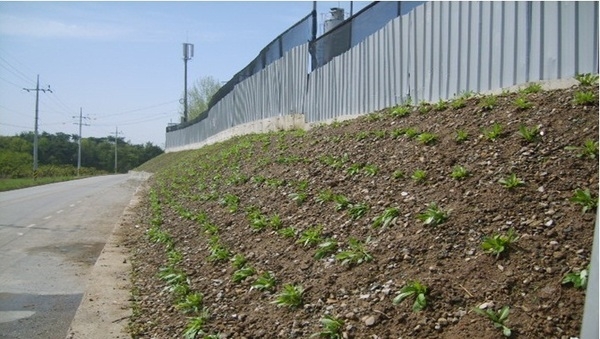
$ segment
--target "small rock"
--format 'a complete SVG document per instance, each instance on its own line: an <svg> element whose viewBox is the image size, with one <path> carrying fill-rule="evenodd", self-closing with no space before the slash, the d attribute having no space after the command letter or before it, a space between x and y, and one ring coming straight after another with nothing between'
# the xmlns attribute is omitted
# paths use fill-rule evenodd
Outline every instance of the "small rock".
<svg viewBox="0 0 600 339"><path fill-rule="evenodd" d="M356 320L356 314L352 312L348 312L344 317L349 320Z"/></svg>
<svg viewBox="0 0 600 339"><path fill-rule="evenodd" d="M440 318L437 320L437 324L438 323L442 326L446 326L448 324L448 320L445 318Z"/></svg>
<svg viewBox="0 0 600 339"><path fill-rule="evenodd" d="M486 302L479 305L480 310L481 309L493 308L494 307L494 303L492 302Z"/></svg>
<svg viewBox="0 0 600 339"><path fill-rule="evenodd" d="M375 325L377 321L377 317L373 315L371 315L363 318L363 320L366 326L369 327L373 326Z"/></svg>

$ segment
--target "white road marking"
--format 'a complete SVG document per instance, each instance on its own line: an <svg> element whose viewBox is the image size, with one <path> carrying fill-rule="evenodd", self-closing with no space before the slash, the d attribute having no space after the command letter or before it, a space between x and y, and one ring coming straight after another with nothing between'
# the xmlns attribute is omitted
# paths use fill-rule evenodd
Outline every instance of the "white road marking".
<svg viewBox="0 0 600 339"><path fill-rule="evenodd" d="M50 219L53 217L51 216L47 216L42 219L46 220Z"/></svg>
<svg viewBox="0 0 600 339"><path fill-rule="evenodd" d="M31 224L27 226L27 228L31 228L37 225L35 224Z"/></svg>
<svg viewBox="0 0 600 339"><path fill-rule="evenodd" d="M19 233L21 232L17 233L19 236L23 236L24 233Z"/></svg>
<svg viewBox="0 0 600 339"><path fill-rule="evenodd" d="M71 204L70 207L74 207L75 205L76 204Z"/></svg>
<svg viewBox="0 0 600 339"><path fill-rule="evenodd" d="M55 213L58 214L59 214L63 212L63 210L60 210Z"/></svg>

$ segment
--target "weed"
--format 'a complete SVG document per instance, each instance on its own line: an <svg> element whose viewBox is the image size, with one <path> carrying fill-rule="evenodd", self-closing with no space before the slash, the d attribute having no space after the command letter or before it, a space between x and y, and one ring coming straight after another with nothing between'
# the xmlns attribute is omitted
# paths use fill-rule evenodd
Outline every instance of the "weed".
<svg viewBox="0 0 600 339"><path fill-rule="evenodd" d="M216 235L219 231L218 226L209 222L205 222L203 225L204 232L210 235Z"/></svg>
<svg viewBox="0 0 600 339"><path fill-rule="evenodd" d="M386 137L387 133L385 130L380 130L382 131L374 131L373 134L374 135L376 139L384 139Z"/></svg>
<svg viewBox="0 0 600 339"><path fill-rule="evenodd" d="M438 136L435 134L427 132L423 132L417 137L418 141L426 145L428 145L432 144L437 141Z"/></svg>
<svg viewBox="0 0 600 339"><path fill-rule="evenodd" d="M503 131L503 127L498 123L494 123L491 127L491 128L483 130L483 136L484 134L485 138L491 141L495 141L498 138L502 136Z"/></svg>
<svg viewBox="0 0 600 339"><path fill-rule="evenodd" d="M412 309L415 312L423 310L427 305L426 295L427 291L427 287L418 281L414 281L404 286L393 300L393 304L397 304L401 302L405 299L409 297L414 296L415 301L414 301Z"/></svg>
<svg viewBox="0 0 600 339"><path fill-rule="evenodd" d="M321 191L320 191L315 199L315 201L321 205L326 202L329 202L334 201L335 196L331 190L329 189Z"/></svg>
<svg viewBox="0 0 600 339"><path fill-rule="evenodd" d="M402 128L394 128L391 133L391 137L394 139L396 139L404 135L405 135L405 133L406 129Z"/></svg>
<svg viewBox="0 0 600 339"><path fill-rule="evenodd" d="M333 339L339 339L343 338L342 331L344 325L344 321L331 315L326 315L319 320L323 329L321 332L315 333L309 337L317 337Z"/></svg>
<svg viewBox="0 0 600 339"><path fill-rule="evenodd" d="M245 257L241 254L237 254L231 259L232 265L235 269L239 269L243 267L246 263L247 261Z"/></svg>
<svg viewBox="0 0 600 339"><path fill-rule="evenodd" d="M272 303L280 307L284 306L289 307L296 307L301 306L303 302L302 295L304 291L303 287L299 285L285 284L281 293L277 295L275 300Z"/></svg>
<svg viewBox="0 0 600 339"><path fill-rule="evenodd" d="M301 244L304 246L310 246L315 245L322 241L321 234L323 229L323 225L318 225L303 231L297 243Z"/></svg>
<svg viewBox="0 0 600 339"><path fill-rule="evenodd" d="M581 86L588 87L593 86L598 84L599 79L599 75L597 74L586 73L584 74L577 74L575 75L575 79L579 82Z"/></svg>
<svg viewBox="0 0 600 339"><path fill-rule="evenodd" d="M432 109L432 105L424 101L422 101L419 105L418 110L421 114L425 114L429 113Z"/></svg>
<svg viewBox="0 0 600 339"><path fill-rule="evenodd" d="M482 248L485 253L496 255L497 259L502 253L510 248L512 244L518 240L518 237L513 229L511 228L506 235L495 234L490 237L485 237L481 245Z"/></svg>
<svg viewBox="0 0 600 339"><path fill-rule="evenodd" d="M455 110L457 110L466 106L466 98L462 97L461 97L454 99L451 103L451 108Z"/></svg>
<svg viewBox="0 0 600 339"><path fill-rule="evenodd" d="M497 103L497 97L494 95L487 95L480 100L479 106L485 111L489 111L496 107Z"/></svg>
<svg viewBox="0 0 600 339"><path fill-rule="evenodd" d="M541 92L542 88L542 87L540 84L536 83L532 83L526 87L519 90L519 93L524 94L530 94L537 93Z"/></svg>
<svg viewBox="0 0 600 339"><path fill-rule="evenodd" d="M317 260L325 257L332 253L333 253L337 250L338 244L336 240L332 239L326 239L318 245L314 256Z"/></svg>
<svg viewBox="0 0 600 339"><path fill-rule="evenodd" d="M435 202L431 202L428 206L425 212L416 217L426 225L436 226L445 222L448 218L448 213L439 208Z"/></svg>
<svg viewBox="0 0 600 339"><path fill-rule="evenodd" d="M529 127L523 126L525 125L520 125L519 129L519 133L526 141L530 142L534 142L538 137L540 135L538 126Z"/></svg>
<svg viewBox="0 0 600 339"><path fill-rule="evenodd" d="M276 232L282 236L288 238L292 238L296 236L297 234L297 230L291 226L286 228L280 229Z"/></svg>
<svg viewBox="0 0 600 339"><path fill-rule="evenodd" d="M168 244L172 242L172 240L169 234L161 230L157 227L152 227L148 230L147 234L150 241L154 243L159 243Z"/></svg>
<svg viewBox="0 0 600 339"><path fill-rule="evenodd" d="M598 97L596 95L593 91L578 91L574 93L574 96L573 103L577 105L584 105L593 104L597 102L598 101Z"/></svg>
<svg viewBox="0 0 600 339"><path fill-rule="evenodd" d="M462 180L466 178L469 174L469 172L465 167L460 165L456 165L453 169L451 173L451 177L454 179L458 180Z"/></svg>
<svg viewBox="0 0 600 339"><path fill-rule="evenodd" d="M405 178L405 172L404 172L400 170L397 170L393 172L392 177L397 180Z"/></svg>
<svg viewBox="0 0 600 339"><path fill-rule="evenodd" d="M336 260L342 261L342 265L349 264L347 265L359 264L370 261L372 260L372 256L366 249L364 244L358 240L350 237L349 242L349 249L339 253L335 256ZM368 243L370 239L367 239L367 243Z"/></svg>
<svg viewBox="0 0 600 339"><path fill-rule="evenodd" d="M297 205L301 205L306 200L308 196L306 192L293 192L295 193L290 193L288 196L290 197L292 201L296 202Z"/></svg>
<svg viewBox="0 0 600 339"><path fill-rule="evenodd" d="M570 199L570 201L582 205L582 213L585 213L596 208L598 204L598 198L593 198L588 188L584 192L584 190L577 188L573 195Z"/></svg>
<svg viewBox="0 0 600 339"><path fill-rule="evenodd" d="M254 207L249 207L247 213L248 211L248 216L247 216L249 220L251 228L257 231L263 230L265 228L269 225L269 221L266 216L262 214L258 208Z"/></svg>
<svg viewBox="0 0 600 339"><path fill-rule="evenodd" d="M589 273L589 267L590 269L589 265L587 268L582 270L579 272L571 272L565 275L562 281L562 284L567 284L571 283L576 288L581 289L585 289L587 286L588 277Z"/></svg>
<svg viewBox="0 0 600 339"><path fill-rule="evenodd" d="M415 128L411 127L404 129L404 135L411 139L416 137L419 135L419 131Z"/></svg>
<svg viewBox="0 0 600 339"><path fill-rule="evenodd" d="M210 246L210 254L208 258L209 261L223 261L228 260L231 255L230 251L225 247L224 246L219 244L215 244Z"/></svg>
<svg viewBox="0 0 600 339"><path fill-rule="evenodd" d="M495 327L501 329L504 336L509 337L511 336L511 329L506 326L505 323L508 318L510 310L509 306L505 306L497 312L491 309L482 310L478 307L473 308L473 311L481 315L486 317L492 321Z"/></svg>
<svg viewBox="0 0 600 339"><path fill-rule="evenodd" d="M359 174L361 169L363 168L363 164L358 163L354 163L356 164L353 164L348 168L346 172L351 176Z"/></svg>
<svg viewBox="0 0 600 339"><path fill-rule="evenodd" d="M269 219L268 223L270 227L276 230L280 228L281 228L282 224L283 224L281 219L277 213L270 218Z"/></svg>
<svg viewBox="0 0 600 339"><path fill-rule="evenodd" d="M397 106L391 111L390 115L395 118L404 117L410 114L411 110L411 107L407 105L399 105L401 106Z"/></svg>
<svg viewBox="0 0 600 339"><path fill-rule="evenodd" d="M232 213L236 212L238 208L238 205L240 201L238 197L232 194L227 193L223 197L220 201L219 200L220 205L225 206L227 207L229 212Z"/></svg>
<svg viewBox="0 0 600 339"><path fill-rule="evenodd" d="M262 291L272 291L274 288L277 282L275 277L272 272L268 271L260 275L255 281L252 285L251 289L256 289Z"/></svg>
<svg viewBox="0 0 600 339"><path fill-rule="evenodd" d="M373 222L372 227L376 228L379 227L387 227L396 220L400 213L398 208L388 208L379 216L373 219Z"/></svg>
<svg viewBox="0 0 600 339"><path fill-rule="evenodd" d="M457 130L456 133L455 139L457 143L461 143L467 140L468 140L468 134L466 131L462 130Z"/></svg>
<svg viewBox="0 0 600 339"><path fill-rule="evenodd" d="M356 204L352 204L349 209L348 212L352 220L356 220L362 217L368 212L369 208L368 204L362 203L358 203Z"/></svg>
<svg viewBox="0 0 600 339"><path fill-rule="evenodd" d="M427 172L423 170L419 169L415 170L411 176L411 177L415 182L420 183L424 182L426 180L427 176Z"/></svg>
<svg viewBox="0 0 600 339"><path fill-rule="evenodd" d="M433 105L433 109L436 111L442 111L447 109L448 107L448 103L440 98L438 102L434 104Z"/></svg>
<svg viewBox="0 0 600 339"><path fill-rule="evenodd" d="M203 328L207 321L210 315L206 309L203 309L201 315L193 318L189 318L185 329L183 333L183 339L195 339L199 335L205 335Z"/></svg>
<svg viewBox="0 0 600 339"><path fill-rule="evenodd" d="M243 281L254 274L255 273L255 269L253 267L249 266L245 266L235 271L232 276L232 281L236 283L242 282Z"/></svg>
<svg viewBox="0 0 600 339"><path fill-rule="evenodd" d="M564 149L571 150L579 150L579 154L576 156L581 157L588 157L592 159L596 159L598 156L599 151L598 142L590 139L586 139L581 147L572 146L568 146Z"/></svg>
<svg viewBox="0 0 600 339"><path fill-rule="evenodd" d="M516 176L516 174L512 173L511 173L508 178L503 178L499 180L499 184L500 182L505 188L510 189L516 188L516 187L524 185L524 181L523 181Z"/></svg>
<svg viewBox="0 0 600 339"><path fill-rule="evenodd" d="M200 313L203 300L203 295L200 293L191 293L186 295L184 299L177 303L176 308L180 310L185 314L194 313Z"/></svg>
<svg viewBox="0 0 600 339"><path fill-rule="evenodd" d="M375 176L378 172L378 167L374 165L368 165L365 165L362 170L365 175L370 177Z"/></svg>
<svg viewBox="0 0 600 339"><path fill-rule="evenodd" d="M367 114L366 117L367 121L372 122L378 121L382 119L383 117L383 115L379 113L370 113L372 114Z"/></svg>
<svg viewBox="0 0 600 339"><path fill-rule="evenodd" d="M183 260L183 255L178 251L174 249L172 249L168 251L167 254L169 265L173 266L178 264L179 263Z"/></svg>
<svg viewBox="0 0 600 339"><path fill-rule="evenodd" d="M512 103L520 110L525 110L530 108L534 106L533 105L525 96L520 96Z"/></svg>
<svg viewBox="0 0 600 339"><path fill-rule="evenodd" d="M335 206L335 210L337 211L344 210L349 207L351 203L349 199L346 197L342 195L335 195L334 198Z"/></svg>
<svg viewBox="0 0 600 339"><path fill-rule="evenodd" d="M356 139L357 141L361 141L365 139L369 136L369 133L365 131L362 131L356 134Z"/></svg>

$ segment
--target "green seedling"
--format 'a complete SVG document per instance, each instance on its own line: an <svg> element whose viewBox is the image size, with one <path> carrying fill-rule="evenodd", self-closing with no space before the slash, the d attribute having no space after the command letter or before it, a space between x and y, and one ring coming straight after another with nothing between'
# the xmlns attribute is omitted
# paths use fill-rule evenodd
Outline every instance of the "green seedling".
<svg viewBox="0 0 600 339"><path fill-rule="evenodd" d="M220 205L225 206L226 206L229 212L232 213L236 212L240 201L238 197L232 194L225 194L221 200L219 201Z"/></svg>
<svg viewBox="0 0 600 339"><path fill-rule="evenodd" d="M491 128L487 129L483 131L483 134L485 138L491 141L495 141L498 138L502 136L503 130L502 126L498 123L494 123Z"/></svg>
<svg viewBox="0 0 600 339"><path fill-rule="evenodd" d="M455 139L457 143L461 143L467 140L469 136L467 132L463 130L457 130L456 133Z"/></svg>
<svg viewBox="0 0 600 339"><path fill-rule="evenodd" d="M387 227L394 222L400 214L399 209L397 208L387 208L383 213L383 214L373 219L373 222L372 227L376 228L381 227Z"/></svg>
<svg viewBox="0 0 600 339"><path fill-rule="evenodd" d="M307 246L312 246L317 244L321 242L322 241L321 234L323 227L322 225L318 225L303 231L297 243L301 244L306 247Z"/></svg>
<svg viewBox="0 0 600 339"><path fill-rule="evenodd" d="M391 111L390 115L395 118L404 117L410 114L410 113L412 109L410 106L404 105L399 105L401 106L397 106Z"/></svg>
<svg viewBox="0 0 600 339"><path fill-rule="evenodd" d="M350 206L351 204L350 200L344 196L342 195L335 195L334 198L335 206L335 210L338 211L344 210Z"/></svg>
<svg viewBox="0 0 600 339"><path fill-rule="evenodd" d="M290 226L290 227L280 229L276 232L282 236L286 238L294 238L297 234L297 230L294 228Z"/></svg>
<svg viewBox="0 0 600 339"><path fill-rule="evenodd" d="M255 274L255 269L250 266L245 266L235 271L232 276L232 280L233 282L238 283L243 281L249 277Z"/></svg>
<svg viewBox="0 0 600 339"><path fill-rule="evenodd" d="M183 255L178 251L174 249L170 249L167 253L168 261L170 266L174 266L180 263L183 259Z"/></svg>
<svg viewBox="0 0 600 339"><path fill-rule="evenodd" d="M445 222L448 218L448 213L439 208L435 202L431 202L428 206L425 212L416 217L426 225L436 226Z"/></svg>
<svg viewBox="0 0 600 339"><path fill-rule="evenodd" d="M334 201L335 194L334 196L333 192L329 189L317 193L319 194L315 197L315 201L321 205L326 202L330 202Z"/></svg>
<svg viewBox="0 0 600 339"><path fill-rule="evenodd" d="M469 172L465 167L460 165L456 165L453 169L451 173L451 177L454 179L458 180L462 180L469 176Z"/></svg>
<svg viewBox="0 0 600 339"><path fill-rule="evenodd" d="M483 111L489 111L496 107L497 103L497 97L494 95L489 95L482 98L481 99L479 105Z"/></svg>
<svg viewBox="0 0 600 339"><path fill-rule="evenodd" d="M239 269L243 267L246 263L247 261L245 257L241 254L237 254L231 259L232 265L235 269Z"/></svg>
<svg viewBox="0 0 600 339"><path fill-rule="evenodd" d="M405 133L406 129L402 128L394 128L391 133L391 137L394 139L396 139L404 135L405 135Z"/></svg>
<svg viewBox="0 0 600 339"><path fill-rule="evenodd" d="M159 278L167 283L167 285L174 286L174 285L183 284L187 283L187 278L186 274L182 271L171 266L167 267L159 268Z"/></svg>
<svg viewBox="0 0 600 339"><path fill-rule="evenodd" d="M584 73L586 74L577 74L575 75L575 79L579 82L581 86L588 87L598 85L599 78L599 74Z"/></svg>
<svg viewBox="0 0 600 339"><path fill-rule="evenodd" d="M540 135L538 126L528 127L521 125L519 128L519 133L526 141L530 142L534 142L539 136Z"/></svg>
<svg viewBox="0 0 600 339"><path fill-rule="evenodd" d="M299 285L285 284L281 293L276 296L276 299L271 303L275 304L279 307L297 307L302 305L303 301L303 296L304 288Z"/></svg>
<svg viewBox="0 0 600 339"><path fill-rule="evenodd" d="M512 244L518 240L518 237L513 229L511 228L506 235L495 234L490 237L485 237L481 245L482 249L486 253L495 255L497 259L502 253L503 253L510 248Z"/></svg>
<svg viewBox="0 0 600 339"><path fill-rule="evenodd" d="M346 172L351 176L359 174L364 165L359 163L354 163L356 164L353 164L348 168Z"/></svg>
<svg viewBox="0 0 600 339"><path fill-rule="evenodd" d="M429 145L435 143L437 140L438 136L435 134L427 132L422 132L417 138L418 141L426 145Z"/></svg>
<svg viewBox="0 0 600 339"><path fill-rule="evenodd" d="M369 208L368 204L362 203L358 203L356 204L352 204L348 211L348 213L353 221L361 218L362 217L368 212Z"/></svg>
<svg viewBox="0 0 600 339"><path fill-rule="evenodd" d="M373 165L365 165L362 169L363 173L367 176L370 177L375 176L378 172L379 170L377 166Z"/></svg>
<svg viewBox="0 0 600 339"><path fill-rule="evenodd" d="M584 269L579 272L571 272L565 275L562 281L562 284L567 284L571 283L575 288L580 289L585 289L587 286L589 270L589 265L588 268Z"/></svg>
<svg viewBox="0 0 600 339"><path fill-rule="evenodd" d="M427 305L426 295L427 291L427 287L418 281L414 281L404 286L393 300L393 304L397 304L401 302L405 299L410 297L414 297L414 301L412 309L416 312L423 310Z"/></svg>
<svg viewBox="0 0 600 339"><path fill-rule="evenodd" d="M464 97L460 97L455 99L451 102L451 108L455 110L457 110L466 106L466 98Z"/></svg>
<svg viewBox="0 0 600 339"><path fill-rule="evenodd" d="M337 250L338 244L336 240L332 239L326 239L318 245L314 257L318 260L323 258L333 253Z"/></svg>
<svg viewBox="0 0 600 339"><path fill-rule="evenodd" d="M578 157L588 157L592 159L596 159L598 157L599 151L599 146L598 141L590 140L592 139L587 139L581 147L572 146L568 146L564 149L571 150L579 150Z"/></svg>
<svg viewBox="0 0 600 339"><path fill-rule="evenodd" d="M268 271L260 275L252 285L251 289L256 289L262 291L272 291L276 285L276 279L272 272Z"/></svg>
<svg viewBox="0 0 600 339"><path fill-rule="evenodd" d="M202 226L204 230L205 233L210 235L214 235L218 234L219 230L218 226L209 222L205 222Z"/></svg>
<svg viewBox="0 0 600 339"><path fill-rule="evenodd" d="M404 135L411 139L416 137L419 135L419 131L415 128L411 127L404 129Z"/></svg>
<svg viewBox="0 0 600 339"><path fill-rule="evenodd" d="M427 172L423 170L419 169L415 170L411 176L411 177L415 182L420 183L424 182L426 180L427 176Z"/></svg>
<svg viewBox="0 0 600 339"><path fill-rule="evenodd" d="M378 121L382 119L383 117L383 115L379 113L370 113L372 114L367 114L366 117L367 121L372 122Z"/></svg>
<svg viewBox="0 0 600 339"><path fill-rule="evenodd" d="M343 338L342 331L344 325L344 321L331 315L326 315L320 319L321 326L323 329L321 332L315 333L311 335L311 338L316 337L334 339L339 339Z"/></svg>
<svg viewBox="0 0 600 339"><path fill-rule="evenodd" d="M506 188L511 189L524 185L524 181L523 181L516 176L517 175L513 173L511 174L510 174L508 178L503 178L498 181Z"/></svg>
<svg viewBox="0 0 600 339"><path fill-rule="evenodd" d="M397 170L393 172L392 177L397 180L405 178L406 175L405 172L404 172L400 170Z"/></svg>
<svg viewBox="0 0 600 339"><path fill-rule="evenodd" d="M482 310L478 307L473 308L474 312L488 318L488 319L492 321L495 327L501 329L504 336L509 337L511 336L511 329L504 324L508 319L509 314L510 310L509 306L505 306L497 312L491 309Z"/></svg>
<svg viewBox="0 0 600 339"><path fill-rule="evenodd" d="M349 242L349 249L341 252L336 255L335 258L340 261L342 265L348 264L349 265L360 264L364 262L372 261L372 256L366 249L364 244L356 239L350 237ZM370 241L367 239L367 243Z"/></svg>
<svg viewBox="0 0 600 339"><path fill-rule="evenodd" d="M209 261L224 261L228 260L231 255L230 251L227 248L220 244L215 244L210 246L209 251L210 249L210 254L208 258Z"/></svg>
<svg viewBox="0 0 600 339"><path fill-rule="evenodd" d="M384 139L386 137L387 133L385 130L380 130L382 131L374 131L373 134L375 137L375 139Z"/></svg>
<svg viewBox="0 0 600 339"><path fill-rule="evenodd" d="M277 213L270 218L269 219L268 223L270 227L276 230L277 230L281 227L283 223L281 219Z"/></svg>
<svg viewBox="0 0 600 339"><path fill-rule="evenodd" d="M577 105L589 105L594 104L598 102L598 98L596 94L592 91L576 91L574 95L573 103Z"/></svg>
<svg viewBox="0 0 600 339"><path fill-rule="evenodd" d="M596 208L598 204L598 198L593 198L589 190L590 189L583 190L579 188L575 190L574 195L570 199L570 201L582 205L582 213L585 213Z"/></svg>
<svg viewBox="0 0 600 339"><path fill-rule="evenodd" d="M356 139L357 141L361 141L365 139L369 136L369 133L365 131L362 131L356 134Z"/></svg>
<svg viewBox="0 0 600 339"><path fill-rule="evenodd" d="M528 86L524 88L520 89L519 93L524 94L530 94L537 93L541 92L542 88L543 87L539 84L537 83L533 83Z"/></svg>
<svg viewBox="0 0 600 339"><path fill-rule="evenodd" d="M203 314L197 317L187 319L189 320L183 333L184 339L195 339L199 336L205 335L203 328L207 321L209 317L208 311L203 310Z"/></svg>
<svg viewBox="0 0 600 339"><path fill-rule="evenodd" d="M290 193L289 196L290 197L292 201L296 202L297 205L301 205L306 200L308 196L306 192L293 192L295 193Z"/></svg>
<svg viewBox="0 0 600 339"><path fill-rule="evenodd" d="M533 107L533 104L524 96L520 96L514 101L514 105L520 110L525 110Z"/></svg>
<svg viewBox="0 0 600 339"><path fill-rule="evenodd" d="M432 110L432 105L424 101L422 101L419 106L418 109L419 113L423 114L427 114L428 113Z"/></svg>
<svg viewBox="0 0 600 339"><path fill-rule="evenodd" d="M448 107L448 103L440 98L438 102L434 104L433 105L433 109L436 111L442 111L447 109Z"/></svg>
<svg viewBox="0 0 600 339"><path fill-rule="evenodd" d="M203 295L200 293L191 293L186 295L184 299L177 303L176 308L183 312L184 314L188 314L192 313L196 314L200 312L202 307L203 299Z"/></svg>

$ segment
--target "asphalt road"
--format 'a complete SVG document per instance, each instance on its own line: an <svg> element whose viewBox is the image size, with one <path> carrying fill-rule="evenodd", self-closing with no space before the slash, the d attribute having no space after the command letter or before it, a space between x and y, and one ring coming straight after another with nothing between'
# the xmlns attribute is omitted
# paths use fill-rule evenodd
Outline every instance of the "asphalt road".
<svg viewBox="0 0 600 339"><path fill-rule="evenodd" d="M143 178L132 174L96 177L0 193L0 339L28 338L64 339L85 290L87 278L115 225Z"/></svg>

